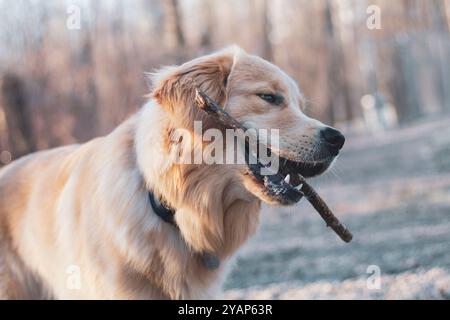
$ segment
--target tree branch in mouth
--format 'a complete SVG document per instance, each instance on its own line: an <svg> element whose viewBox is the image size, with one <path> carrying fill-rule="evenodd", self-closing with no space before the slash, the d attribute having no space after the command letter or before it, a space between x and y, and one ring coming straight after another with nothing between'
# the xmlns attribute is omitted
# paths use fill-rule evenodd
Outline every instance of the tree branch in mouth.
<svg viewBox="0 0 450 320"><path fill-rule="evenodd" d="M272 178L268 176L264 177L259 177L255 169L263 165L258 163L252 172L258 178L263 180L266 187L271 194L282 200L282 196L287 197L290 202L298 202L304 195L310 203L330 228L345 242L350 242L353 237L352 233L337 219L327 205L314 189L308 184L303 176L299 175L302 185L299 190L291 186L279 173ZM247 130L246 127L230 115L214 101L203 92L197 89L195 101L198 107L213 117L226 128L232 129Z"/></svg>

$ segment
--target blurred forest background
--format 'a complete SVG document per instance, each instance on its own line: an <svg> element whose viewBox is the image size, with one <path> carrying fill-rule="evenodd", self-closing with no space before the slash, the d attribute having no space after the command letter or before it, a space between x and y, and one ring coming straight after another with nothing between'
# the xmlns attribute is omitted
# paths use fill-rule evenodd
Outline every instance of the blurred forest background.
<svg viewBox="0 0 450 320"><path fill-rule="evenodd" d="M450 2L446 0L313 0L125 0L76 1L0 0L0 151L4 163L32 151L75 142L83 142L95 136L107 133L144 103L148 87L143 73L163 65L176 64L234 43L277 64L297 80L309 101L308 113L328 123L360 133L376 131L411 122L423 116L450 112ZM368 27L373 5L380 9L381 30ZM79 9L80 27L68 27L69 20Z"/></svg>
<svg viewBox="0 0 450 320"><path fill-rule="evenodd" d="M450 95L450 0L98 0L0 0L0 167L29 152L87 140L107 133L144 104L149 87L143 74L164 65L177 64L234 43L277 64L297 81L308 100L307 113L346 132L347 144L331 173L311 182L356 236L351 244L344 244L326 228L311 207L304 203L291 208L264 208L260 231L240 253L225 286L227 298L290 299L294 298L415 299L450 299Z"/></svg>

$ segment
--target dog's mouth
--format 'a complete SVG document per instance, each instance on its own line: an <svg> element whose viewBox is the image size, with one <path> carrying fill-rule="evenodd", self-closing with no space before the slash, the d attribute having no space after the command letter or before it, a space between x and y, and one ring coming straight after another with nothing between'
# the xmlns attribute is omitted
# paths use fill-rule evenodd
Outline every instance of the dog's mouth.
<svg viewBox="0 0 450 320"><path fill-rule="evenodd" d="M280 157L280 173L286 178L289 174L291 178L298 177L298 174L306 178L317 176L325 172L329 167L333 161L334 157L330 157L319 161L307 162L295 161ZM294 183L297 182L294 180L290 180Z"/></svg>
<svg viewBox="0 0 450 320"><path fill-rule="evenodd" d="M302 191L302 181L306 178L317 176L325 172L331 165L335 157L330 157L317 161L312 162L300 161L296 161L279 156L279 168L278 172L271 172L269 167L261 163L260 159L249 151L247 143L245 149L247 169L246 176L250 177L258 186L262 194L266 200L283 205L291 205L297 203L304 195ZM264 171L271 173L269 174L263 174Z"/></svg>

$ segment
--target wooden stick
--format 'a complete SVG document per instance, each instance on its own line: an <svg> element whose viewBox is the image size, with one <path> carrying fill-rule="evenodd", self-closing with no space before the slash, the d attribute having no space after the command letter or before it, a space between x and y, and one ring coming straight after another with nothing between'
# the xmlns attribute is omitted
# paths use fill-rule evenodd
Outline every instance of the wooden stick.
<svg viewBox="0 0 450 320"><path fill-rule="evenodd" d="M306 181L305 178L300 176L300 180L303 185L301 189L307 199L327 224L327 227L329 227L344 241L348 243L353 239L352 233L347 229L345 225L340 222L334 215L322 198L318 194Z"/></svg>
<svg viewBox="0 0 450 320"><path fill-rule="evenodd" d="M344 241L348 243L353 239L352 233L337 219L323 200L313 188L306 182L305 178L299 175L303 185L301 190L311 204L330 228ZM196 102L198 107L214 117L223 125L228 128L246 130L244 126L230 115L213 100L207 96L204 92L197 90L196 93Z"/></svg>

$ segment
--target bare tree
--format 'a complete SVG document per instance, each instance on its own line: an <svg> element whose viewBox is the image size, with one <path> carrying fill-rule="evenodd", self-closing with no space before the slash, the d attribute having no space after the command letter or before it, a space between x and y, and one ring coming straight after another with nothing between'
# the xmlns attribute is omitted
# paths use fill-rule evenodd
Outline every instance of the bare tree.
<svg viewBox="0 0 450 320"><path fill-rule="evenodd" d="M450 61L450 46L449 42L450 36L450 22L449 17L446 15L447 9L445 4L449 2L444 2L440 0L433 0L428 2L429 9L431 16L433 29L441 36L439 37L433 36L432 41L436 42L434 48L434 52L430 52L430 61L435 75L434 80L436 91L441 108L442 111L446 112L450 112L450 92L449 88L450 78L450 66L448 62ZM430 44L428 47L432 47Z"/></svg>
<svg viewBox="0 0 450 320"><path fill-rule="evenodd" d="M326 0L324 8L326 43L328 51L327 71L328 93L328 121L333 124L338 120L351 120L353 117L352 103L348 86L347 87L348 82L346 78L346 63L343 54L341 41L336 31L332 8L330 0ZM344 119L337 119L336 114L340 106L342 108L346 115Z"/></svg>
<svg viewBox="0 0 450 320"><path fill-rule="evenodd" d="M397 109L398 119L401 122L408 122L417 118L422 114L422 104L423 104L419 82L420 77L419 72L420 69L417 64L414 48L414 39L411 33L401 35L397 37L393 47L394 48L392 57L393 65L396 69L393 74L392 83L394 101ZM402 7L402 14L401 18L404 25L413 25L418 22L416 18L420 15L418 11L418 4L416 0L411 1L404 1L401 3Z"/></svg>
<svg viewBox="0 0 450 320"><path fill-rule="evenodd" d="M202 0L201 4L201 8L203 27L201 31L200 45L202 52L208 52L212 49L213 41L214 29L215 29L214 25L214 21L212 4L211 0Z"/></svg>
<svg viewBox="0 0 450 320"><path fill-rule="evenodd" d="M183 50L185 46L185 38L183 33L181 17L179 5L179 0L162 0L162 4L164 11L164 18L165 30L164 34L167 46L172 50L174 50L177 60L181 60L183 56Z"/></svg>
<svg viewBox="0 0 450 320"><path fill-rule="evenodd" d="M27 94L24 83L16 74L6 74L3 78L1 88L2 103L4 110L8 131L8 140L10 151L14 158L17 158L31 152L35 151L36 147L33 136L32 127L32 123L28 107L28 101Z"/></svg>
<svg viewBox="0 0 450 320"><path fill-rule="evenodd" d="M264 0L263 11L263 57L268 60L273 60L274 57L272 41L271 37L272 35L272 29L271 10L270 5L271 7L272 1L270 0Z"/></svg>

